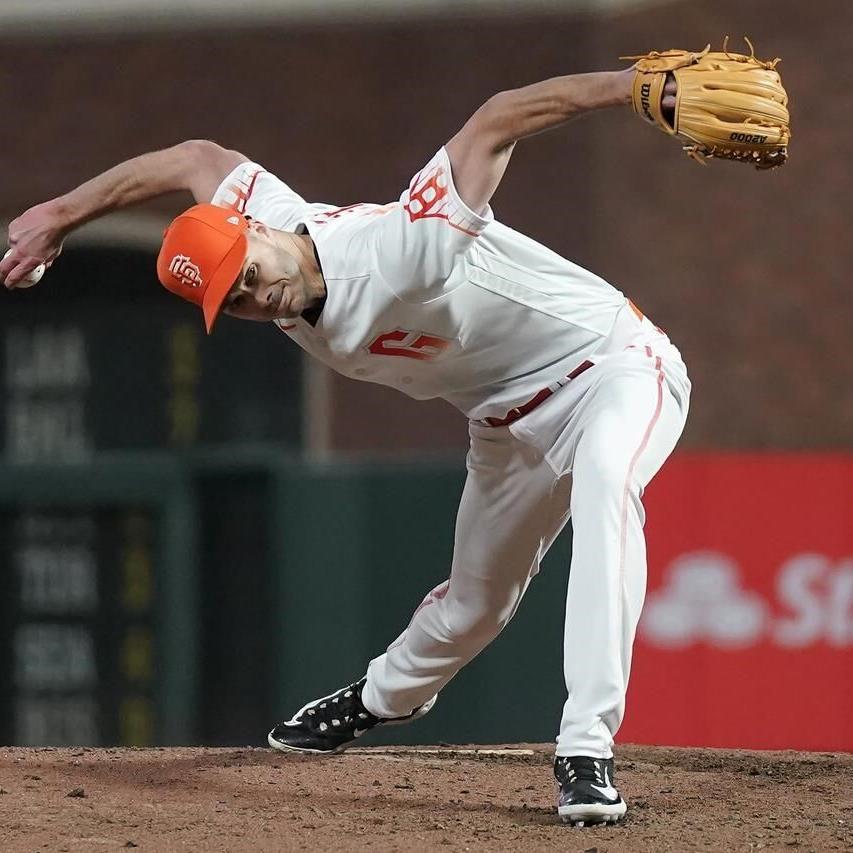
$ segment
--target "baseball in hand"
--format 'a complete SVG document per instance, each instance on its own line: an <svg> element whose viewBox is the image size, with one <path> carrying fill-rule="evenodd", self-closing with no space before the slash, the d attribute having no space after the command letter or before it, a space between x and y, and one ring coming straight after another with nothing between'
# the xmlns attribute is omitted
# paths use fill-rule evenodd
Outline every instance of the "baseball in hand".
<svg viewBox="0 0 853 853"><path fill-rule="evenodd" d="M23 279L15 285L15 288L28 288L38 283L44 275L46 268L44 263L41 263L35 268ZM12 253L12 249L8 249L4 256L4 259Z"/></svg>

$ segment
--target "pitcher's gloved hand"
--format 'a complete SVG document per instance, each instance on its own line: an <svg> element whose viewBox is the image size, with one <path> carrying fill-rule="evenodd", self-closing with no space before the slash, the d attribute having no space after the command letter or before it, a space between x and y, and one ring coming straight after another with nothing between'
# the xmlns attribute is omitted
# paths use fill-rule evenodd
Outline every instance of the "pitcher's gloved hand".
<svg viewBox="0 0 853 853"><path fill-rule="evenodd" d="M768 169L785 164L790 135L787 93L775 68L779 60L763 61L756 58L752 44L746 40L751 52L749 56L727 52L727 38L721 52L710 52L710 44L698 53L682 50L654 51L639 57L621 57L634 60L633 107L636 113L669 135L682 137L687 154L700 162L715 157L751 163L759 169Z"/></svg>

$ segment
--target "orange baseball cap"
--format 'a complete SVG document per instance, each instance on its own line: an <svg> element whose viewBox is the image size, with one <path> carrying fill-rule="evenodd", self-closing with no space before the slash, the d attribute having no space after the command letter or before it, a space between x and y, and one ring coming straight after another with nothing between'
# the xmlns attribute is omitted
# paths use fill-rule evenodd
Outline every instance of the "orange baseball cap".
<svg viewBox="0 0 853 853"><path fill-rule="evenodd" d="M163 243L157 261L157 272L160 282L171 292L202 308L207 332L210 333L226 297L236 281L246 256L248 222L245 217L231 209L208 204L200 204L190 208L173 220L164 233Z"/></svg>

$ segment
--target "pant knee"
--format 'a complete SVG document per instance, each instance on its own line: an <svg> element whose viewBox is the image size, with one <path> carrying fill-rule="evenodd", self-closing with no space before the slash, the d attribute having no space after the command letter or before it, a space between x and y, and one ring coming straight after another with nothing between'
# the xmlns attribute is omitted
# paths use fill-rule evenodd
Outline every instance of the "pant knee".
<svg viewBox="0 0 853 853"><path fill-rule="evenodd" d="M514 605L506 604L502 606L479 608L475 610L457 608L445 613L444 625L446 633L446 640L452 643L462 642L474 645L483 645L498 635L510 620L514 610Z"/></svg>
<svg viewBox="0 0 853 853"><path fill-rule="evenodd" d="M584 460L582 465L576 467L574 472L575 484L574 493L591 489L602 501L613 500L621 500L626 490L630 491L639 491L639 484L631 482L629 475L631 461L622 459L620 454L608 454L603 449Z"/></svg>

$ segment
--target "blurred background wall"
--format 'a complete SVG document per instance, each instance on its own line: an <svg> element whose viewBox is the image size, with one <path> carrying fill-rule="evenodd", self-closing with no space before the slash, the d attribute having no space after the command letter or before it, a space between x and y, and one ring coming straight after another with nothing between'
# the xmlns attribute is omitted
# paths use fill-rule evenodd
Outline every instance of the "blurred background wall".
<svg viewBox="0 0 853 853"><path fill-rule="evenodd" d="M789 165L769 175L718 163L701 168L626 110L595 115L521 144L493 203L497 217L612 281L669 333L684 355L695 384L691 415L676 459L649 490L650 602L680 576L681 610L712 599L735 629L679 634L673 608L640 637L637 683L661 690L653 675L684 667L665 706L700 721L686 732L635 724L662 719L662 700L644 699L625 735L664 742L853 747L850 645L853 641L853 476L853 364L847 355L853 322L849 277L853 246L843 233L853 185L843 141L853 96L828 57L843 56L853 5L842 0L632 2L276 3L220 3L27 1L0 6L0 101L4 115L2 220L129 157L190 138L212 138L264 164L308 199L340 203L395 200L411 176L490 94L550 76L622 66L617 57L676 46L694 47L750 35L760 56L777 57L791 98L793 138ZM0 470L0 587L5 607L0 639L0 739L18 742L252 742L292 704L352 676L401 629L423 592L445 577L467 437L465 419L441 401L416 402L377 386L351 382L309 364L275 331L227 319L208 341L193 310L160 291L152 272L161 229L190 199L170 197L84 228L38 289L1 294L3 466ZM508 633L447 690L448 700L420 729L394 731L395 739L547 739L561 706L559 632L571 539L567 533ZM719 730L734 699L710 687L761 669L806 702L806 684L783 679L794 659L834 684L839 722L814 741L804 740L792 717L767 743L758 732ZM469 690L492 696L502 711L461 725L452 712ZM800 646L777 639L785 621L802 624ZM752 695L750 707L778 708L778 696ZM676 700L703 690L703 713ZM789 563L804 554L821 558L805 567L791 573ZM517 687L510 702L503 688L509 670Z"/></svg>

